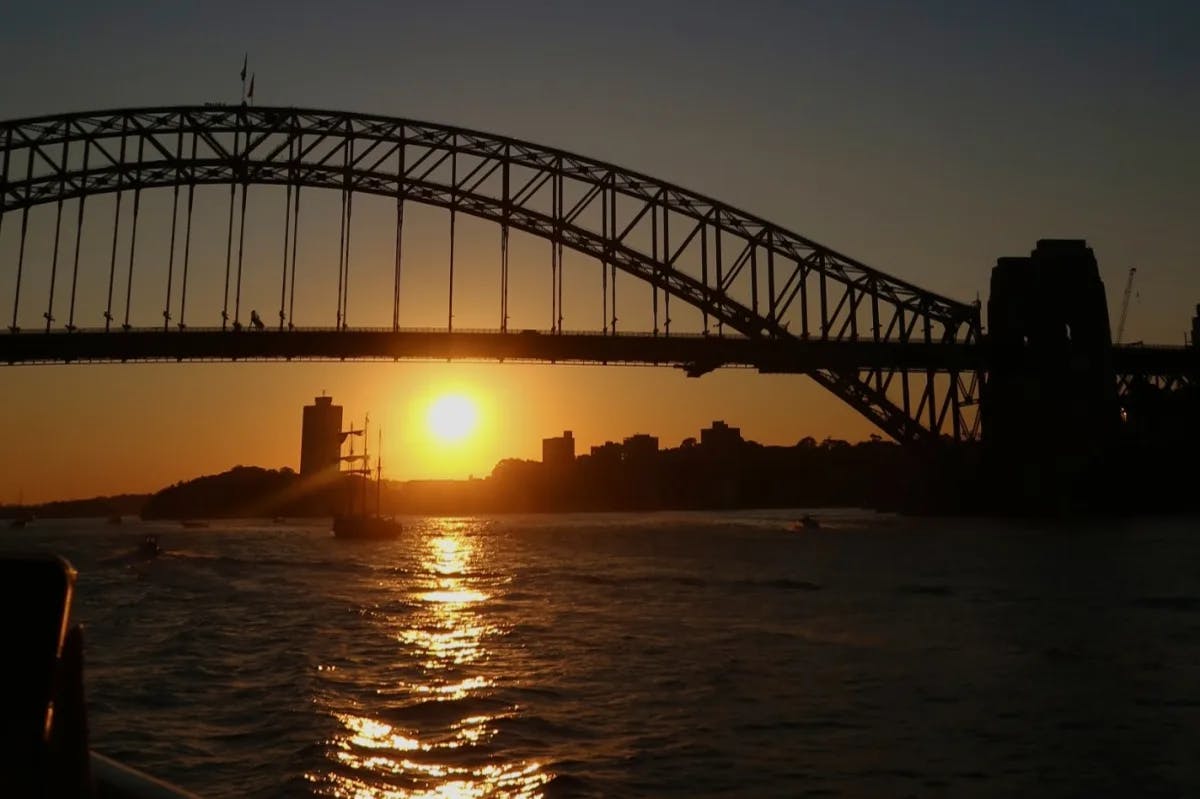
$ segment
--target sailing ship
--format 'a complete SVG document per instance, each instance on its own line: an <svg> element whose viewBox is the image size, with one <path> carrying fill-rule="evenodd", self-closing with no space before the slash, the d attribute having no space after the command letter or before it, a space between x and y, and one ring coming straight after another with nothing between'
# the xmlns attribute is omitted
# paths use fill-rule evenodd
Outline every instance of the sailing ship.
<svg viewBox="0 0 1200 799"><path fill-rule="evenodd" d="M376 455L375 496L374 513L369 513L367 507L367 491L371 476L370 462L366 444L366 433L369 416L361 432L364 440L362 455L355 455L353 451L353 437L351 437L351 454L345 458L350 464L358 463L342 473L359 476L358 485L351 485L347 498L347 512L333 517L333 534L339 538L363 540L384 540L398 537L403 531L402 524L392 518L380 516L381 475L382 463L381 455ZM379 451L382 452L382 430L379 436ZM358 503L354 502L357 493Z"/></svg>
<svg viewBox="0 0 1200 799"><path fill-rule="evenodd" d="M23 490L18 489L17 514L11 518L10 527L15 528L23 528L35 519L35 516L29 508L24 506L23 495Z"/></svg>

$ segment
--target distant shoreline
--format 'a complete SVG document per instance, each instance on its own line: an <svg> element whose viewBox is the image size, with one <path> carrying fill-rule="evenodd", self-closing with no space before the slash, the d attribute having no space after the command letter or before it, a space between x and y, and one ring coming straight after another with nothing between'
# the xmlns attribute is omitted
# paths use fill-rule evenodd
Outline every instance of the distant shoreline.
<svg viewBox="0 0 1200 799"><path fill-rule="evenodd" d="M592 454L546 462L503 459L487 477L462 480L413 480L363 484L362 478L335 471L300 476L293 470L242 466L176 483L151 494L128 494L25 505L0 505L0 519L133 517L170 520L238 518L323 518L358 508L390 515L472 515L510 513L716 511L818 508L856 508L918 516L1073 517L1143 513L1168 514L1200 510L1200 495L1191 490L1186 470L1172 469L1173 459L1126 449L1124 456L1060 474L1040 463L989 466L983 447L977 445L916 449L875 438L857 443L806 438L791 447L767 446L739 439L710 445L692 440L675 449L595 447Z"/></svg>

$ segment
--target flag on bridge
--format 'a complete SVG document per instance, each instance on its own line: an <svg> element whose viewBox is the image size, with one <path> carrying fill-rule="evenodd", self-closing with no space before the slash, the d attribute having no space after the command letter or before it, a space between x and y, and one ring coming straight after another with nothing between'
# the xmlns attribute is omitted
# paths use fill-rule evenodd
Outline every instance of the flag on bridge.
<svg viewBox="0 0 1200 799"><path fill-rule="evenodd" d="M249 89L247 94L247 98L252 105L254 94L254 82L255 76L252 74L251 76Z"/></svg>
<svg viewBox="0 0 1200 799"><path fill-rule="evenodd" d="M248 53L244 54L244 59L242 69L241 67L240 77L243 82L246 80L247 73L248 59Z"/></svg>

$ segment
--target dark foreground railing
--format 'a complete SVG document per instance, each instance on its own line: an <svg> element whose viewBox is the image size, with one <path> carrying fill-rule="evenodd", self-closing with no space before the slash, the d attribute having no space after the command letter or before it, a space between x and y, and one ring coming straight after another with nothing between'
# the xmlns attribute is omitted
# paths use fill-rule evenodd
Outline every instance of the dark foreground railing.
<svg viewBox="0 0 1200 799"><path fill-rule="evenodd" d="M97 799L200 799L196 795L131 768L93 751L91 755L91 768Z"/></svg>

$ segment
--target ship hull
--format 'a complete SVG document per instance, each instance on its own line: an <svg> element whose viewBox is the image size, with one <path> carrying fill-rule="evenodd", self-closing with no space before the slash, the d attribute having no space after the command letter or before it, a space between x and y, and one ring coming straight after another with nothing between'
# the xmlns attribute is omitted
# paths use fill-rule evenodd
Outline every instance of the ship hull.
<svg viewBox="0 0 1200 799"><path fill-rule="evenodd" d="M383 540L395 538L402 534L403 530L401 523L386 518L373 516L335 516L333 520L333 532L336 537L348 539L367 540Z"/></svg>

